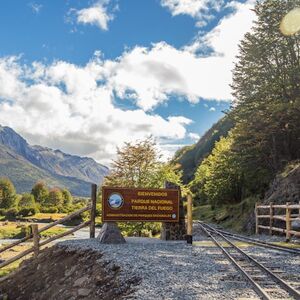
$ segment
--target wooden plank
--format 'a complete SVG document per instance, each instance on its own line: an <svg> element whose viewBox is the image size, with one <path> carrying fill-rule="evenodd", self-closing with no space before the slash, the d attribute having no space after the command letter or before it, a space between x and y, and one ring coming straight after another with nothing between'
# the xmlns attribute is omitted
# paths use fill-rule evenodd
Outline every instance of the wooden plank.
<svg viewBox="0 0 300 300"><path fill-rule="evenodd" d="M51 223L50 224L45 226L40 229L39 229L38 233L40 233L56 225L63 223L68 220L90 209L90 206L87 206L63 218ZM0 249L0 253L4 252L5 251L30 239L33 237L32 234L19 240L3 247Z"/></svg>
<svg viewBox="0 0 300 300"><path fill-rule="evenodd" d="M95 238L95 226L96 210L97 192L97 186L96 184L92 184L91 187L91 201L90 218L90 238Z"/></svg>
<svg viewBox="0 0 300 300"><path fill-rule="evenodd" d="M11 258L5 261L0 264L0 268L2 268L12 263L29 254L34 251L34 250L33 246L32 248L26 250Z"/></svg>
<svg viewBox="0 0 300 300"><path fill-rule="evenodd" d="M286 221L286 216L275 215L274 214L273 219L283 220L281 221Z"/></svg>
<svg viewBox="0 0 300 300"><path fill-rule="evenodd" d="M45 245L52 241L70 234L84 227L89 225L90 221L90 220L79 225L68 231L53 237L52 237L45 241L39 244L40 247ZM28 249L9 259L5 261L0 264L0 268L2 268L10 264L15 261L16 261L25 256L35 251L33 246L32 248Z"/></svg>
<svg viewBox="0 0 300 300"><path fill-rule="evenodd" d="M78 210L63 218L51 223L50 224L45 226L40 229L39 228L39 233L40 233L51 228L56 225L63 223L68 220L69 220L78 215L84 212L89 210L90 209L90 205L88 205L88 206Z"/></svg>
<svg viewBox="0 0 300 300"><path fill-rule="evenodd" d="M258 205L256 201L255 206L255 222L256 226L255 233L258 234L259 234L259 225L258 210Z"/></svg>
<svg viewBox="0 0 300 300"><path fill-rule="evenodd" d="M290 230L291 232L291 210L289 206L290 203L288 201L286 204L286 241L289 241L291 237Z"/></svg>
<svg viewBox="0 0 300 300"><path fill-rule="evenodd" d="M32 224L31 227L32 232L33 236L33 244L34 252L34 256L37 257L39 253L39 243L40 237L38 231L38 225L36 224Z"/></svg>
<svg viewBox="0 0 300 300"><path fill-rule="evenodd" d="M269 209L269 205L257 205L257 209Z"/></svg>
<svg viewBox="0 0 300 300"><path fill-rule="evenodd" d="M285 229L273 227L272 230L273 231L282 232L280 233L284 233L287 231Z"/></svg>
<svg viewBox="0 0 300 300"><path fill-rule="evenodd" d="M192 196L193 195L189 194L187 196L187 242L188 244L192 244L192 232L193 226L192 209L193 206L192 201Z"/></svg>
<svg viewBox="0 0 300 300"><path fill-rule="evenodd" d="M266 219L270 218L270 215L258 215L257 217L258 219L263 218L268 218Z"/></svg>
<svg viewBox="0 0 300 300"><path fill-rule="evenodd" d="M271 201L269 211L270 216L269 225L270 226L269 230L269 234L272 235L273 218L274 213L273 204Z"/></svg>
<svg viewBox="0 0 300 300"><path fill-rule="evenodd" d="M290 234L297 236L299 236L300 238L300 232L292 230L290 230Z"/></svg>
<svg viewBox="0 0 300 300"><path fill-rule="evenodd" d="M45 245L57 239L68 235L73 233L82 228L89 225L90 224L90 220L87 221L79 225L68 231L52 237L47 240L40 243L40 247Z"/></svg>

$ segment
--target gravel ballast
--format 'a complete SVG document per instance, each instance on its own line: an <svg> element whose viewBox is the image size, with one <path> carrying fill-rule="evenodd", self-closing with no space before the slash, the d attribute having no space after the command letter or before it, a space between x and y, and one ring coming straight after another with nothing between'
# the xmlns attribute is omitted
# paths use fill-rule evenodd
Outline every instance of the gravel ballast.
<svg viewBox="0 0 300 300"><path fill-rule="evenodd" d="M77 240L64 241L58 244L71 250L78 249L90 249L101 252L105 260L112 261L121 267L122 276L126 277L138 276L141 280L139 285L135 287L134 293L126 297L126 299L182 299L186 300L191 299L225 299L258 298L249 285L223 256L217 248L211 245L207 246L196 245L192 247L184 242L167 242L151 239L142 239L128 239L126 244L116 245L100 244L97 239ZM208 239L203 237L203 240Z"/></svg>

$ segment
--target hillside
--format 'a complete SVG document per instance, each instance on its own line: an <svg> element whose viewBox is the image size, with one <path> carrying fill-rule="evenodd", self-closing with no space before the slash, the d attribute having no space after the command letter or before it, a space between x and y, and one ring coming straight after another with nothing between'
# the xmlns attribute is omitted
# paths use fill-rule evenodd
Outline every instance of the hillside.
<svg viewBox="0 0 300 300"><path fill-rule="evenodd" d="M70 190L72 194L80 196L90 196L90 183L94 183L98 184L102 182L103 178L108 172L108 168L96 162L90 158L75 156L66 154L59 150L54 150L39 146L32 146L28 144L26 140L19 135L12 129L8 127L4 127L0 126L0 176L5 176L10 178L14 184L18 193L30 191L34 183L39 180L43 180L50 186L66 187Z"/></svg>
<svg viewBox="0 0 300 300"><path fill-rule="evenodd" d="M208 156L214 147L215 142L219 141L221 136L227 136L229 130L233 127L233 123L227 115L221 119L208 130L200 139L195 145L191 146L185 147L177 152L174 159L175 162L180 164L183 171L183 182L186 183L190 182L193 178L196 169L203 159Z"/></svg>

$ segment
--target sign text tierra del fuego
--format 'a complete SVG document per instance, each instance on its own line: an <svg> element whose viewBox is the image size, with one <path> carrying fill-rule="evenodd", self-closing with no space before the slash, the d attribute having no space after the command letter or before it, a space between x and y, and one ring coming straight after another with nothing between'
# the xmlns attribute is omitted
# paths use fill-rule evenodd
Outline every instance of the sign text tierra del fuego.
<svg viewBox="0 0 300 300"><path fill-rule="evenodd" d="M102 187L102 222L117 221L142 221L165 222L179 222L179 190L175 189L153 189L131 188L124 188Z"/></svg>

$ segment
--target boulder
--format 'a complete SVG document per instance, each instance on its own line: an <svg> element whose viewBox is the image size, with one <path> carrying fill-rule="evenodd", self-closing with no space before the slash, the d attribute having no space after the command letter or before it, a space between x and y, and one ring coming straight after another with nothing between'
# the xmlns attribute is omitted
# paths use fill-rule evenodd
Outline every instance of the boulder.
<svg viewBox="0 0 300 300"><path fill-rule="evenodd" d="M98 236L97 239L99 239L101 243L110 244L118 244L127 243L122 235L120 230L115 222L107 222L105 223L104 223Z"/></svg>

